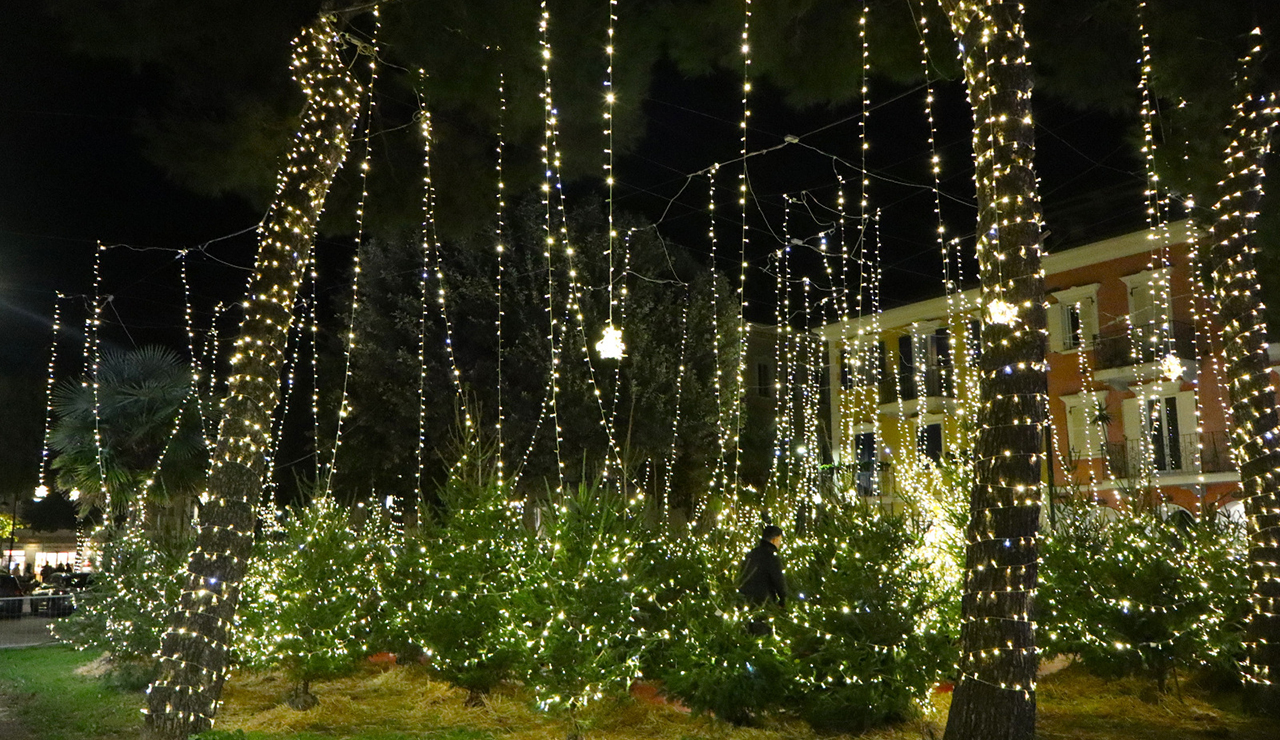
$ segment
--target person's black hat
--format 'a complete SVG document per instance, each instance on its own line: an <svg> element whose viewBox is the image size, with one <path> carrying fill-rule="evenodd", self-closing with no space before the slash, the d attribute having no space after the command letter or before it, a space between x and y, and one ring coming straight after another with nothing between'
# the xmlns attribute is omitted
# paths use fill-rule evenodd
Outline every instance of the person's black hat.
<svg viewBox="0 0 1280 740"><path fill-rule="evenodd" d="M778 526L770 524L765 526L762 533L762 539L770 541L777 537L783 536L783 530Z"/></svg>

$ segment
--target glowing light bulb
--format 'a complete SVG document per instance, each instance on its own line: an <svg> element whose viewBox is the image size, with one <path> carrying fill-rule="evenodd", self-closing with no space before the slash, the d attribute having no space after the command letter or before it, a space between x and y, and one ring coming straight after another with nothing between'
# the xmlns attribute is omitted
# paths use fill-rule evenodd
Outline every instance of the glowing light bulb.
<svg viewBox="0 0 1280 740"><path fill-rule="evenodd" d="M995 299L988 304L988 315L992 323L1012 326L1018 322L1018 312L1016 306L1001 299Z"/></svg>
<svg viewBox="0 0 1280 740"><path fill-rule="evenodd" d="M602 337L595 345L595 349L602 359L621 360L625 355L625 347L621 330L610 324L603 329Z"/></svg>

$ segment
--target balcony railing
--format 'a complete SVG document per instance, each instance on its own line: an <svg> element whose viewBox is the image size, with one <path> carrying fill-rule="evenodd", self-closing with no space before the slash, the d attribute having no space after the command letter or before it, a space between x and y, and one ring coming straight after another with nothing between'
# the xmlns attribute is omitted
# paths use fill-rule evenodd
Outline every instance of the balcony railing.
<svg viewBox="0 0 1280 740"><path fill-rule="evenodd" d="M1107 331L1097 336L1094 342L1096 369L1109 369L1156 362L1164 358L1171 349L1176 356L1185 359L1195 360L1194 339L1194 328L1191 324L1174 321L1170 326L1171 347L1165 340L1161 324L1153 323Z"/></svg>
<svg viewBox="0 0 1280 740"><path fill-rule="evenodd" d="M1175 446L1138 440L1129 440L1104 444L1103 451L1109 473L1115 478L1132 479L1140 477L1145 463L1149 460L1152 472L1191 472L1214 473L1235 471L1227 432L1192 433L1180 435ZM1195 463L1198 455L1200 463L1198 472Z"/></svg>
<svg viewBox="0 0 1280 740"><path fill-rule="evenodd" d="M891 377L881 379L879 389L880 404L894 403L899 400L899 392L903 401L915 400L921 396L932 397L954 398L953 368L944 366L930 365L920 373L913 370L900 373L897 382ZM918 387L922 382L922 389ZM921 395L920 390L925 391Z"/></svg>

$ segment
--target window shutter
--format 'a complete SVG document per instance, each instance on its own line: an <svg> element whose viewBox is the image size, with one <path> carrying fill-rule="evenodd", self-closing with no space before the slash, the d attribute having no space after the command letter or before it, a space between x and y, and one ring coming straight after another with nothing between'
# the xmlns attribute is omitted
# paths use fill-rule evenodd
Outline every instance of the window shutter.
<svg viewBox="0 0 1280 740"><path fill-rule="evenodd" d="M1080 304L1082 341L1082 347L1092 347L1099 332L1099 321L1096 298L1090 297L1082 300Z"/></svg>
<svg viewBox="0 0 1280 740"><path fill-rule="evenodd" d="M1062 329L1064 318L1064 307L1060 302L1049 305L1046 320L1049 336L1049 350L1052 352L1061 352L1064 346L1064 337Z"/></svg>

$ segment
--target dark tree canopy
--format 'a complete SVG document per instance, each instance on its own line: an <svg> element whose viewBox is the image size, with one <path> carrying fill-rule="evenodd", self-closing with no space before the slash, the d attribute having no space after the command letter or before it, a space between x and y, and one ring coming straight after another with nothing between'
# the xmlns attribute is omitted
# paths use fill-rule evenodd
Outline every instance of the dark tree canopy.
<svg viewBox="0 0 1280 740"><path fill-rule="evenodd" d="M558 409L563 436L561 451L569 483L594 481L608 460L619 454L638 478L647 465L651 482L661 487L679 402L680 431L674 471L676 494L686 504L707 485L696 473L712 464L718 451L714 380L716 356L711 280L718 280L719 359L725 379L736 374L738 304L731 288L676 245L663 242L649 225L628 219L619 224L614 266L615 324L622 327L628 355L620 362L599 358L594 347L608 319L608 268L605 218L597 206L571 212L569 228L583 322L566 312L570 264L559 250L552 256L560 358ZM345 435L334 484L344 496L411 499L416 485L422 249L416 237L370 243L362 257L363 283L351 382L351 424ZM429 500L458 456L463 403L470 411L488 450L494 450L498 379L496 255L491 239L446 244L441 269L462 395L456 390L437 293L442 287L431 266L426 286L428 301L425 331L425 492ZM510 476L524 459L523 490L539 495L558 481L551 418L538 419L548 396L550 352L543 207L534 200L514 209L509 218L503 284L502 404L504 411L505 462ZM613 422L618 449L610 452L600 407ZM721 401L728 404L734 391L726 386ZM629 270L624 276L624 247L629 253ZM680 346L687 327L683 365Z"/></svg>

